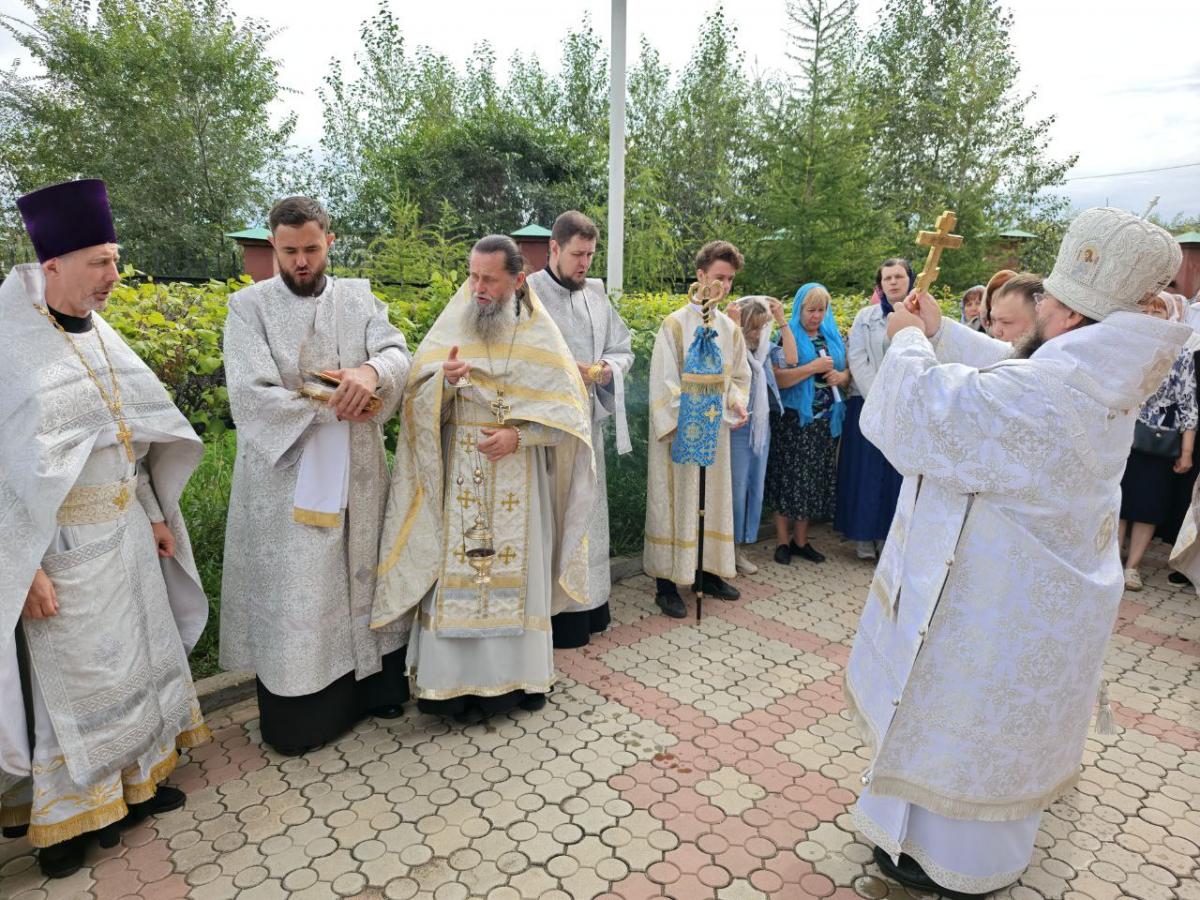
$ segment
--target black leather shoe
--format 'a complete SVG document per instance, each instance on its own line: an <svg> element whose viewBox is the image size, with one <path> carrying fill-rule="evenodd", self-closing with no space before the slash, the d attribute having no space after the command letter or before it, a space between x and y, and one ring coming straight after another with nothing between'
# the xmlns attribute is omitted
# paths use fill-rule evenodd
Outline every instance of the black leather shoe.
<svg viewBox="0 0 1200 900"><path fill-rule="evenodd" d="M1190 585L1191 583L1190 579L1182 573L1173 571L1168 576L1168 580L1171 584L1178 585Z"/></svg>
<svg viewBox="0 0 1200 900"><path fill-rule="evenodd" d="M915 860L905 854L901 854L898 865L892 861L890 855L880 848L875 846L873 853L875 863L884 875L906 887L921 892L937 894L949 900L968 900L988 896L986 893L968 893L956 891L940 886L929 877Z"/></svg>
<svg viewBox="0 0 1200 900"><path fill-rule="evenodd" d="M660 594L656 595L655 602L663 613L670 617L681 619L686 617L687 613L686 608L682 599L678 593L672 594Z"/></svg>
<svg viewBox="0 0 1200 900"><path fill-rule="evenodd" d="M25 837L28 831L28 824L23 825L3 826L0 830L0 837L7 839L17 839Z"/></svg>
<svg viewBox="0 0 1200 900"><path fill-rule="evenodd" d="M39 849L38 854L39 867L46 878L55 879L70 877L82 868L89 835L83 834L59 843Z"/></svg>
<svg viewBox="0 0 1200 900"><path fill-rule="evenodd" d="M539 693L528 693L522 697L518 704L521 709L528 711L537 711L543 709L546 705L547 699L545 694Z"/></svg>
<svg viewBox="0 0 1200 900"><path fill-rule="evenodd" d="M788 546L782 544L777 546L773 557L775 562L782 565L790 565L792 555Z"/></svg>
<svg viewBox="0 0 1200 900"><path fill-rule="evenodd" d="M811 543L807 543L802 547L798 546L793 540L789 546L791 555L802 558L814 563L821 563L825 561L826 557L812 547Z"/></svg>
<svg viewBox="0 0 1200 900"><path fill-rule="evenodd" d="M728 601L740 599L740 591L717 576L705 572L703 577L704 593L709 596ZM693 585L693 590L696 590L696 585Z"/></svg>
<svg viewBox="0 0 1200 900"><path fill-rule="evenodd" d="M186 802L186 795L179 789L165 785L160 785L152 798L143 802L129 805L129 811L127 815L121 822L123 827L134 825L149 817L159 815L182 808Z"/></svg>
<svg viewBox="0 0 1200 900"><path fill-rule="evenodd" d="M404 709L403 705L384 705L386 706L377 707L371 710L371 716L384 719L393 719L398 718L403 715Z"/></svg>

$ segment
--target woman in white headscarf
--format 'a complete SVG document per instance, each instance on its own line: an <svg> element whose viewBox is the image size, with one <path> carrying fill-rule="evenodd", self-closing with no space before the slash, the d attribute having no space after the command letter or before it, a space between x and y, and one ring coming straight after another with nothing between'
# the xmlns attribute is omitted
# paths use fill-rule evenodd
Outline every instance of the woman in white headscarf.
<svg viewBox="0 0 1200 900"><path fill-rule="evenodd" d="M779 299L758 295L741 298L726 311L740 325L749 351L747 355L752 375L748 411L750 418L749 426L730 432L734 520L735 562L738 574L754 574L759 569L745 554L743 546L756 543L762 515L763 496L770 436L769 415L771 410L780 411L782 407L772 367L768 360L773 345L770 339L772 318L780 330L780 343L789 365L797 362L797 346Z"/></svg>

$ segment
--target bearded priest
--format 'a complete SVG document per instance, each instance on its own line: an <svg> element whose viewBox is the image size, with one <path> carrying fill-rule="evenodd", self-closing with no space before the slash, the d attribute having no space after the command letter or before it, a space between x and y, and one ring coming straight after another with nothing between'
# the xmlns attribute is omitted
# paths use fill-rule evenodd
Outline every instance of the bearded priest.
<svg viewBox="0 0 1200 900"><path fill-rule="evenodd" d="M1120 488L1139 407L1162 381L1193 330L1143 314L1138 304L1172 279L1180 266L1181 248L1164 229L1119 209L1090 209L1071 222L1041 292L1032 332L1015 347L943 318L931 296L910 297L887 321L890 344L862 413L862 432L906 478L847 666L846 699L862 730L870 760L853 820L875 847L875 859L883 872L911 889L954 897L983 894L1013 883L1030 863L1042 811L1077 780L1092 711L1103 694L1101 668L1125 584L1117 530Z"/></svg>
<svg viewBox="0 0 1200 900"><path fill-rule="evenodd" d="M157 378L100 315L120 278L115 230L103 181L83 180L46 187L16 201L40 263L15 266L0 288L0 539L0 822L7 838L27 833L45 877L63 878L79 870L90 841L115 846L120 828L185 805L183 792L163 784L177 764L177 751L208 740L186 657L204 629L208 611L179 504L184 486L204 453L200 441Z"/></svg>
<svg viewBox="0 0 1200 900"><path fill-rule="evenodd" d="M408 660L420 711L469 719L543 706L554 679L551 615L564 609L588 607L588 534L596 490L589 398L574 357L542 303L526 284L520 251L509 237L491 234L475 244L469 256L469 280L444 309L418 350L407 385L384 530L373 621L381 629L414 617Z"/></svg>
<svg viewBox="0 0 1200 900"><path fill-rule="evenodd" d="M604 424L612 418L618 455L632 451L626 418L624 380L634 362L630 332L606 294L602 280L586 277L596 250L600 232L590 219L576 210L561 213L551 228L549 265L528 277L529 284L559 328L574 356L589 394L593 447L597 476L596 501L592 511L589 532L589 608L560 612L552 618L552 629L555 648L575 648L588 644L591 635L603 632L610 623L609 598L611 588Z"/></svg>
<svg viewBox="0 0 1200 900"><path fill-rule="evenodd" d="M326 274L327 252L334 240L326 211L310 197L290 197L276 203L268 219L279 275L237 292L230 299L225 334L225 367L238 443L226 536L221 618L221 664L225 669L256 672L262 738L280 753L296 756L338 737L364 716L398 717L409 694L403 668L405 632L371 630L369 625L387 478L382 426L396 411L409 364L406 342L365 280L336 278ZM322 395L322 378L338 386Z"/></svg>

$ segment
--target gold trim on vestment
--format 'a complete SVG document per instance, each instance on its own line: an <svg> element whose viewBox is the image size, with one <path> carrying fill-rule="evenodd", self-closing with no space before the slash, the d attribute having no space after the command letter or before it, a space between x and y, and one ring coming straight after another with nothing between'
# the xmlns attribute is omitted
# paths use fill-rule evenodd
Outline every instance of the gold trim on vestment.
<svg viewBox="0 0 1200 900"><path fill-rule="evenodd" d="M89 832L98 830L121 820L128 812L127 804L121 796L100 807L82 812L64 821L47 825L29 824L27 838L31 846L38 848L48 847Z"/></svg>
<svg viewBox="0 0 1200 900"><path fill-rule="evenodd" d="M582 386L583 382L574 359L539 347L518 344L513 347L511 359L560 368L569 373L574 373ZM418 369L430 362L445 362L448 358L450 348L438 347L421 352L413 363L413 368ZM488 354L488 346L482 343L459 345L458 359L484 357ZM472 382L476 379L473 371L469 377Z"/></svg>
<svg viewBox="0 0 1200 900"><path fill-rule="evenodd" d="M570 406L581 412L585 412L583 396L561 392L545 391L516 384L503 382L481 373L472 372L469 377L474 385L496 391L502 390L507 397L520 397L531 400L541 402L562 404Z"/></svg>
<svg viewBox="0 0 1200 900"><path fill-rule="evenodd" d="M32 804L4 808L0 813L0 825L7 827L29 825L28 838L31 845L39 848L53 845L104 827L120 820L128 813L128 805L143 802L152 798L159 787L177 768L179 757L177 749L171 749L169 754L152 767L146 779L133 783L125 783L126 772L137 773L137 764L131 765L120 772L120 780L104 793L120 791L122 795L91 810L86 810L60 822L41 824L31 822L33 815ZM207 742L212 736L209 725L202 723L179 734L174 742L177 748L192 748ZM65 798L57 798L41 808L46 809Z"/></svg>
<svg viewBox="0 0 1200 900"><path fill-rule="evenodd" d="M329 513L293 507L293 519L296 523L323 528L334 528L342 525L342 516L340 512L334 513Z"/></svg>
<svg viewBox="0 0 1200 900"><path fill-rule="evenodd" d="M28 824L30 820L32 809L32 803L21 804L3 807L0 811L0 827L6 828L23 826Z"/></svg>
<svg viewBox="0 0 1200 900"><path fill-rule="evenodd" d="M488 589L518 589L524 586L526 579L519 575L492 575L487 585ZM447 588L473 590L478 589L478 585L473 576L444 575L439 581L439 586Z"/></svg>
<svg viewBox="0 0 1200 900"><path fill-rule="evenodd" d="M683 540L654 536L647 533L643 536L648 543L663 546L672 546L683 549L697 548L697 540ZM733 543L734 539L732 534L706 530L704 532L705 538L725 542Z"/></svg>
<svg viewBox="0 0 1200 900"><path fill-rule="evenodd" d="M421 510L424 496L424 487L418 483L412 502L387 558L377 567L377 574L380 578L393 568L410 537L417 516ZM378 627L374 622L371 627Z"/></svg>
<svg viewBox="0 0 1200 900"><path fill-rule="evenodd" d="M547 682L535 684L522 681L517 681L497 686L463 685L452 689L434 690L424 690L417 686L415 692L417 699L440 700L452 699L462 696L468 695L480 697L494 697L503 695L516 690L522 690L527 693L540 694L548 693L557 680L557 676L552 676Z"/></svg>
<svg viewBox="0 0 1200 900"><path fill-rule="evenodd" d="M59 508L56 518L59 525L66 526L101 524L121 519L135 498L137 480L134 475L126 479L99 485L84 485L73 487L67 494Z"/></svg>
<svg viewBox="0 0 1200 900"><path fill-rule="evenodd" d="M477 619L455 620L450 627L459 628L481 628L501 626L508 624L507 620L501 620L494 617ZM544 632L549 632L551 627L550 620L544 617L525 615L522 622L513 621L512 624L520 624L526 630ZM431 616L427 613L419 612L418 619L420 626L425 630L436 633ZM476 587L472 583L469 587Z"/></svg>

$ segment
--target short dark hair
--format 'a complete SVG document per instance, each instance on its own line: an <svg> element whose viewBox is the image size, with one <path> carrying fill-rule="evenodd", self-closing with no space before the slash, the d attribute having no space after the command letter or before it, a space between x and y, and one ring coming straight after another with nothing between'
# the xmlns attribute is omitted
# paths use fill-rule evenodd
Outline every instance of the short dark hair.
<svg viewBox="0 0 1200 900"><path fill-rule="evenodd" d="M511 276L515 277L526 269L524 258L517 244L511 237L501 234L490 234L478 240L473 246L471 252L486 255L498 253L503 254L505 271ZM518 299L528 302L526 290L524 285L517 290Z"/></svg>
<svg viewBox="0 0 1200 900"><path fill-rule="evenodd" d="M1013 293L1019 293L1026 304L1033 306L1037 304L1035 295L1043 293L1044 289L1042 278L1038 275L1026 272L1021 272L1006 280L994 290L990 298L990 304L994 304L1000 297Z"/></svg>
<svg viewBox="0 0 1200 900"><path fill-rule="evenodd" d="M707 271L715 261L724 261L731 265L735 271L740 271L744 265L744 256L731 242L721 240L707 242L695 255L695 269L703 271Z"/></svg>
<svg viewBox="0 0 1200 900"><path fill-rule="evenodd" d="M330 228L330 219L324 207L317 200L301 195L297 195L284 198L275 203L268 216L269 229L273 235L280 224L298 228L309 222L316 222L323 232L328 233Z"/></svg>
<svg viewBox="0 0 1200 900"><path fill-rule="evenodd" d="M885 259L879 266L875 278L875 286L882 291L882 273L885 268L896 266L903 266L909 278L909 290L911 290L915 280L915 275L911 264L908 259L897 257Z"/></svg>
<svg viewBox="0 0 1200 900"><path fill-rule="evenodd" d="M559 215L553 224L551 231L551 237L561 248L575 236L581 236L586 240L599 240L599 230L593 221L581 212L574 210L569 210Z"/></svg>

